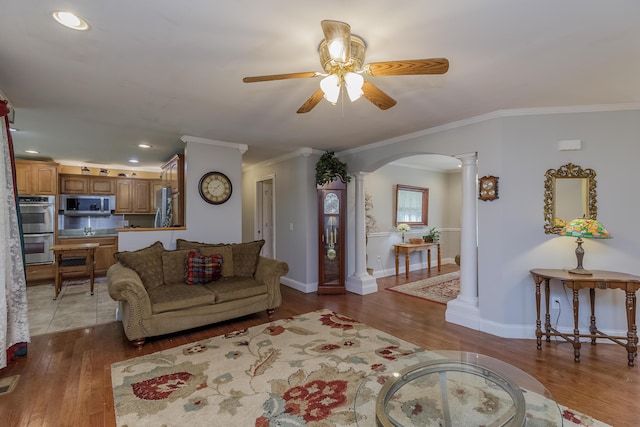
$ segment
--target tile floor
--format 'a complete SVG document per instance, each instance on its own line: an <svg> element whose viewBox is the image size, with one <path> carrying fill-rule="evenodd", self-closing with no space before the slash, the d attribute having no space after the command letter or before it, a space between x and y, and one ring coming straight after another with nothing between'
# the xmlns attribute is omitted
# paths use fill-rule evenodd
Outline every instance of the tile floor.
<svg viewBox="0 0 640 427"><path fill-rule="evenodd" d="M27 287L28 312L30 331L32 336L72 329L76 329L114 321L117 306L117 302L112 300L108 294L105 278L96 278L94 286L94 295L90 295L90 287L88 281L63 281L62 291L57 300L52 300L55 292L53 284L47 284Z"/></svg>

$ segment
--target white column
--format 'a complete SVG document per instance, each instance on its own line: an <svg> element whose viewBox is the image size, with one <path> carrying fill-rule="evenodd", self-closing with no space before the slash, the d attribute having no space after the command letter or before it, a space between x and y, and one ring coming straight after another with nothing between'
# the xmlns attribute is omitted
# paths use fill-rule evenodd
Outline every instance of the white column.
<svg viewBox="0 0 640 427"><path fill-rule="evenodd" d="M457 156L462 162L462 176L461 225L460 245L461 249L460 258L460 293L457 298L447 303L446 319L447 321L475 329L480 329L479 320L477 274L477 165L475 152Z"/></svg>
<svg viewBox="0 0 640 427"><path fill-rule="evenodd" d="M378 291L376 279L366 272L366 232L365 209L365 202L364 179L367 174L366 172L358 172L352 175L355 177L355 225L355 273L347 279L346 288L348 291L363 295Z"/></svg>

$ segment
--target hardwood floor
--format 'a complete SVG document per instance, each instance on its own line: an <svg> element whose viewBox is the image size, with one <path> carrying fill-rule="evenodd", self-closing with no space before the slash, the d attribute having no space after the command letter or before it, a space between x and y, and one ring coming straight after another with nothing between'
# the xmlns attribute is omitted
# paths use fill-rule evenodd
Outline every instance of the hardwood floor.
<svg viewBox="0 0 640 427"><path fill-rule="evenodd" d="M444 319L446 306L402 294L386 291L386 287L437 275L433 267L431 273L426 270L412 272L409 279L394 276L378 279L380 291L370 295L328 295L304 294L283 286L283 306L276 311L274 318L283 318L327 307L427 349L450 349L482 353L512 364L534 376L550 390L558 402L615 426L640 426L640 361L633 367L627 367L625 349L614 344L583 345L580 363L573 363L573 346L559 341L543 342L542 352L536 349L535 339L504 339L448 323ZM121 325L116 322L89 328L33 337L26 357L19 358L0 373L2 377L19 374L21 379L15 391L0 398L0 425L8 426L115 426L111 388L110 367L112 363L267 322L266 312L247 317L183 333L148 340L142 350L137 350L126 340ZM456 265L444 265L441 274L456 270Z"/></svg>

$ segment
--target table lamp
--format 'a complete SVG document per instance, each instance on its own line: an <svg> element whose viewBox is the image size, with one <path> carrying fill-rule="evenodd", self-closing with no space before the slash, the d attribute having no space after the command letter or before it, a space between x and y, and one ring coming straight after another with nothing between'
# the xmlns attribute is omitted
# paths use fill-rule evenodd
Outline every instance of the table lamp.
<svg viewBox="0 0 640 427"><path fill-rule="evenodd" d="M569 273L585 275L592 275L592 272L584 269L582 265L584 254L584 249L582 248L583 238L596 238L600 239L611 238L610 233L596 220L585 218L577 218L566 224L562 229L559 234L561 236L577 237L576 243L577 243L576 255L578 264L576 268L572 270L569 270Z"/></svg>

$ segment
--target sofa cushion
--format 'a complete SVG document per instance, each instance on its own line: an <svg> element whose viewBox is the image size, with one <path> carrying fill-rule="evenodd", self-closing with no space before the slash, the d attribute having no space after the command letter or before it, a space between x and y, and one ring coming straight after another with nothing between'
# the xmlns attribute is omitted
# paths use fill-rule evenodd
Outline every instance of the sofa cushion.
<svg viewBox="0 0 640 427"><path fill-rule="evenodd" d="M176 283L172 284L166 284L148 291L152 311L154 314L171 311L186 309L199 306L214 304L216 301L216 295L204 286L190 286L183 283Z"/></svg>
<svg viewBox="0 0 640 427"><path fill-rule="evenodd" d="M248 278L232 277L234 278L224 279L217 282L208 283L204 287L208 289L216 295L216 302L219 303L246 298L267 293L267 286L260 282L252 278Z"/></svg>
<svg viewBox="0 0 640 427"><path fill-rule="evenodd" d="M145 288L148 290L153 289L163 284L162 254L165 250L161 242L158 241L148 247L134 251L124 251L115 253L114 258L123 265L132 269L139 275Z"/></svg>
<svg viewBox="0 0 640 427"><path fill-rule="evenodd" d="M256 241L243 243L231 244L233 255L233 277L254 277L261 249L265 242L264 240L258 240Z"/></svg>
<svg viewBox="0 0 640 427"><path fill-rule="evenodd" d="M233 266L233 259L231 245L223 243L219 243L213 244L194 241L190 241L182 239L176 239L176 249L199 249L201 254L205 255L218 254L222 255L222 277L231 277L234 275Z"/></svg>
<svg viewBox="0 0 640 427"><path fill-rule="evenodd" d="M187 256L184 277L184 281L187 285L202 284L218 280L221 278L222 256L218 254L208 255L200 255L197 250L191 249Z"/></svg>
<svg viewBox="0 0 640 427"><path fill-rule="evenodd" d="M162 259L163 279L164 283L184 283L185 279L185 268L187 257L190 251L191 250L175 250L171 251L164 251L162 254Z"/></svg>

